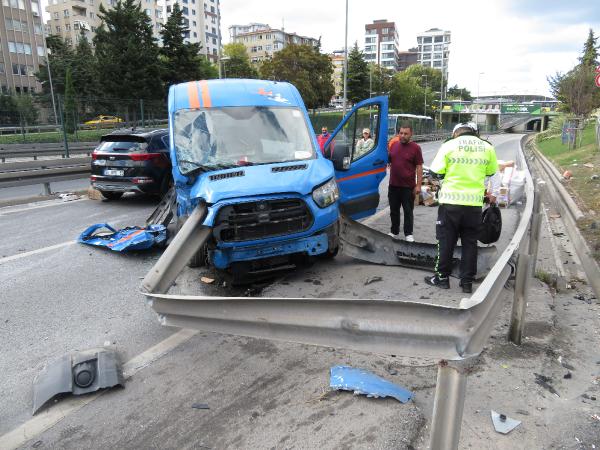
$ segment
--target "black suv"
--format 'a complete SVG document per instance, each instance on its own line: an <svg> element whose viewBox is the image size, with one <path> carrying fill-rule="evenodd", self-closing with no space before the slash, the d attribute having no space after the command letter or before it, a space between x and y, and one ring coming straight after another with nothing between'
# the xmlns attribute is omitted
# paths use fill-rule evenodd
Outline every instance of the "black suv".
<svg viewBox="0 0 600 450"><path fill-rule="evenodd" d="M91 174L90 180L92 187L100 191L105 198L111 200L119 199L126 192L131 191L162 195L168 191L172 179L168 129L150 130L121 130L102 136L100 143L92 153Z"/></svg>

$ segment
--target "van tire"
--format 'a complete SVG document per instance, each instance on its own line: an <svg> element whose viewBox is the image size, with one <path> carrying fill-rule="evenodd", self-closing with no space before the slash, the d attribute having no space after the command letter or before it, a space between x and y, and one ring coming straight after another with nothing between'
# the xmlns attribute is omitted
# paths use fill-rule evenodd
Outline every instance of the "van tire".
<svg viewBox="0 0 600 450"><path fill-rule="evenodd" d="M187 265L191 268L195 268L199 267L208 266L208 248L206 243L192 256ZM187 216L183 217L177 215L176 224L176 231L179 232L179 231L187 219Z"/></svg>

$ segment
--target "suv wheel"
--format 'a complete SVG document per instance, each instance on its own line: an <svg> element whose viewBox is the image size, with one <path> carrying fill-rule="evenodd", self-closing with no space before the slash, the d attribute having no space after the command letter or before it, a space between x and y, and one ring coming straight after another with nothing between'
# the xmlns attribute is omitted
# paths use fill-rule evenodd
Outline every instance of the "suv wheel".
<svg viewBox="0 0 600 450"><path fill-rule="evenodd" d="M123 195L123 192L104 191L100 191L103 196L105 199L110 200L116 200L120 199Z"/></svg>

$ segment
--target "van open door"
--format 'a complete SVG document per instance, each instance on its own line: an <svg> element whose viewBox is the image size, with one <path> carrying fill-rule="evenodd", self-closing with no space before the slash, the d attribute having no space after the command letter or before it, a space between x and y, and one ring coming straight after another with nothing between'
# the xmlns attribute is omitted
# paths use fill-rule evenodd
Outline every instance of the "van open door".
<svg viewBox="0 0 600 450"><path fill-rule="evenodd" d="M379 185L385 177L388 158L387 147L388 107L388 99L385 95L360 102L347 114L332 133L324 148L324 154L331 159L334 165L336 178L340 192L340 208L343 213L353 219L358 219L374 214L379 203ZM363 140L363 131L369 128L371 141Z"/></svg>

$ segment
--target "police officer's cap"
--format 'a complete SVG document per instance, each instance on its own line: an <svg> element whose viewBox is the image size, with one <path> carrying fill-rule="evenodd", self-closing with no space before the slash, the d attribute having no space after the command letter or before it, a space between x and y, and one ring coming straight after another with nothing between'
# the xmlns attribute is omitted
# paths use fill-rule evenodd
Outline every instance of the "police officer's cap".
<svg viewBox="0 0 600 450"><path fill-rule="evenodd" d="M476 123L474 122L463 122L465 123L460 123L455 126L453 130L453 134L454 133L459 129L464 128L470 128L473 132L477 133L478 131L478 127Z"/></svg>

